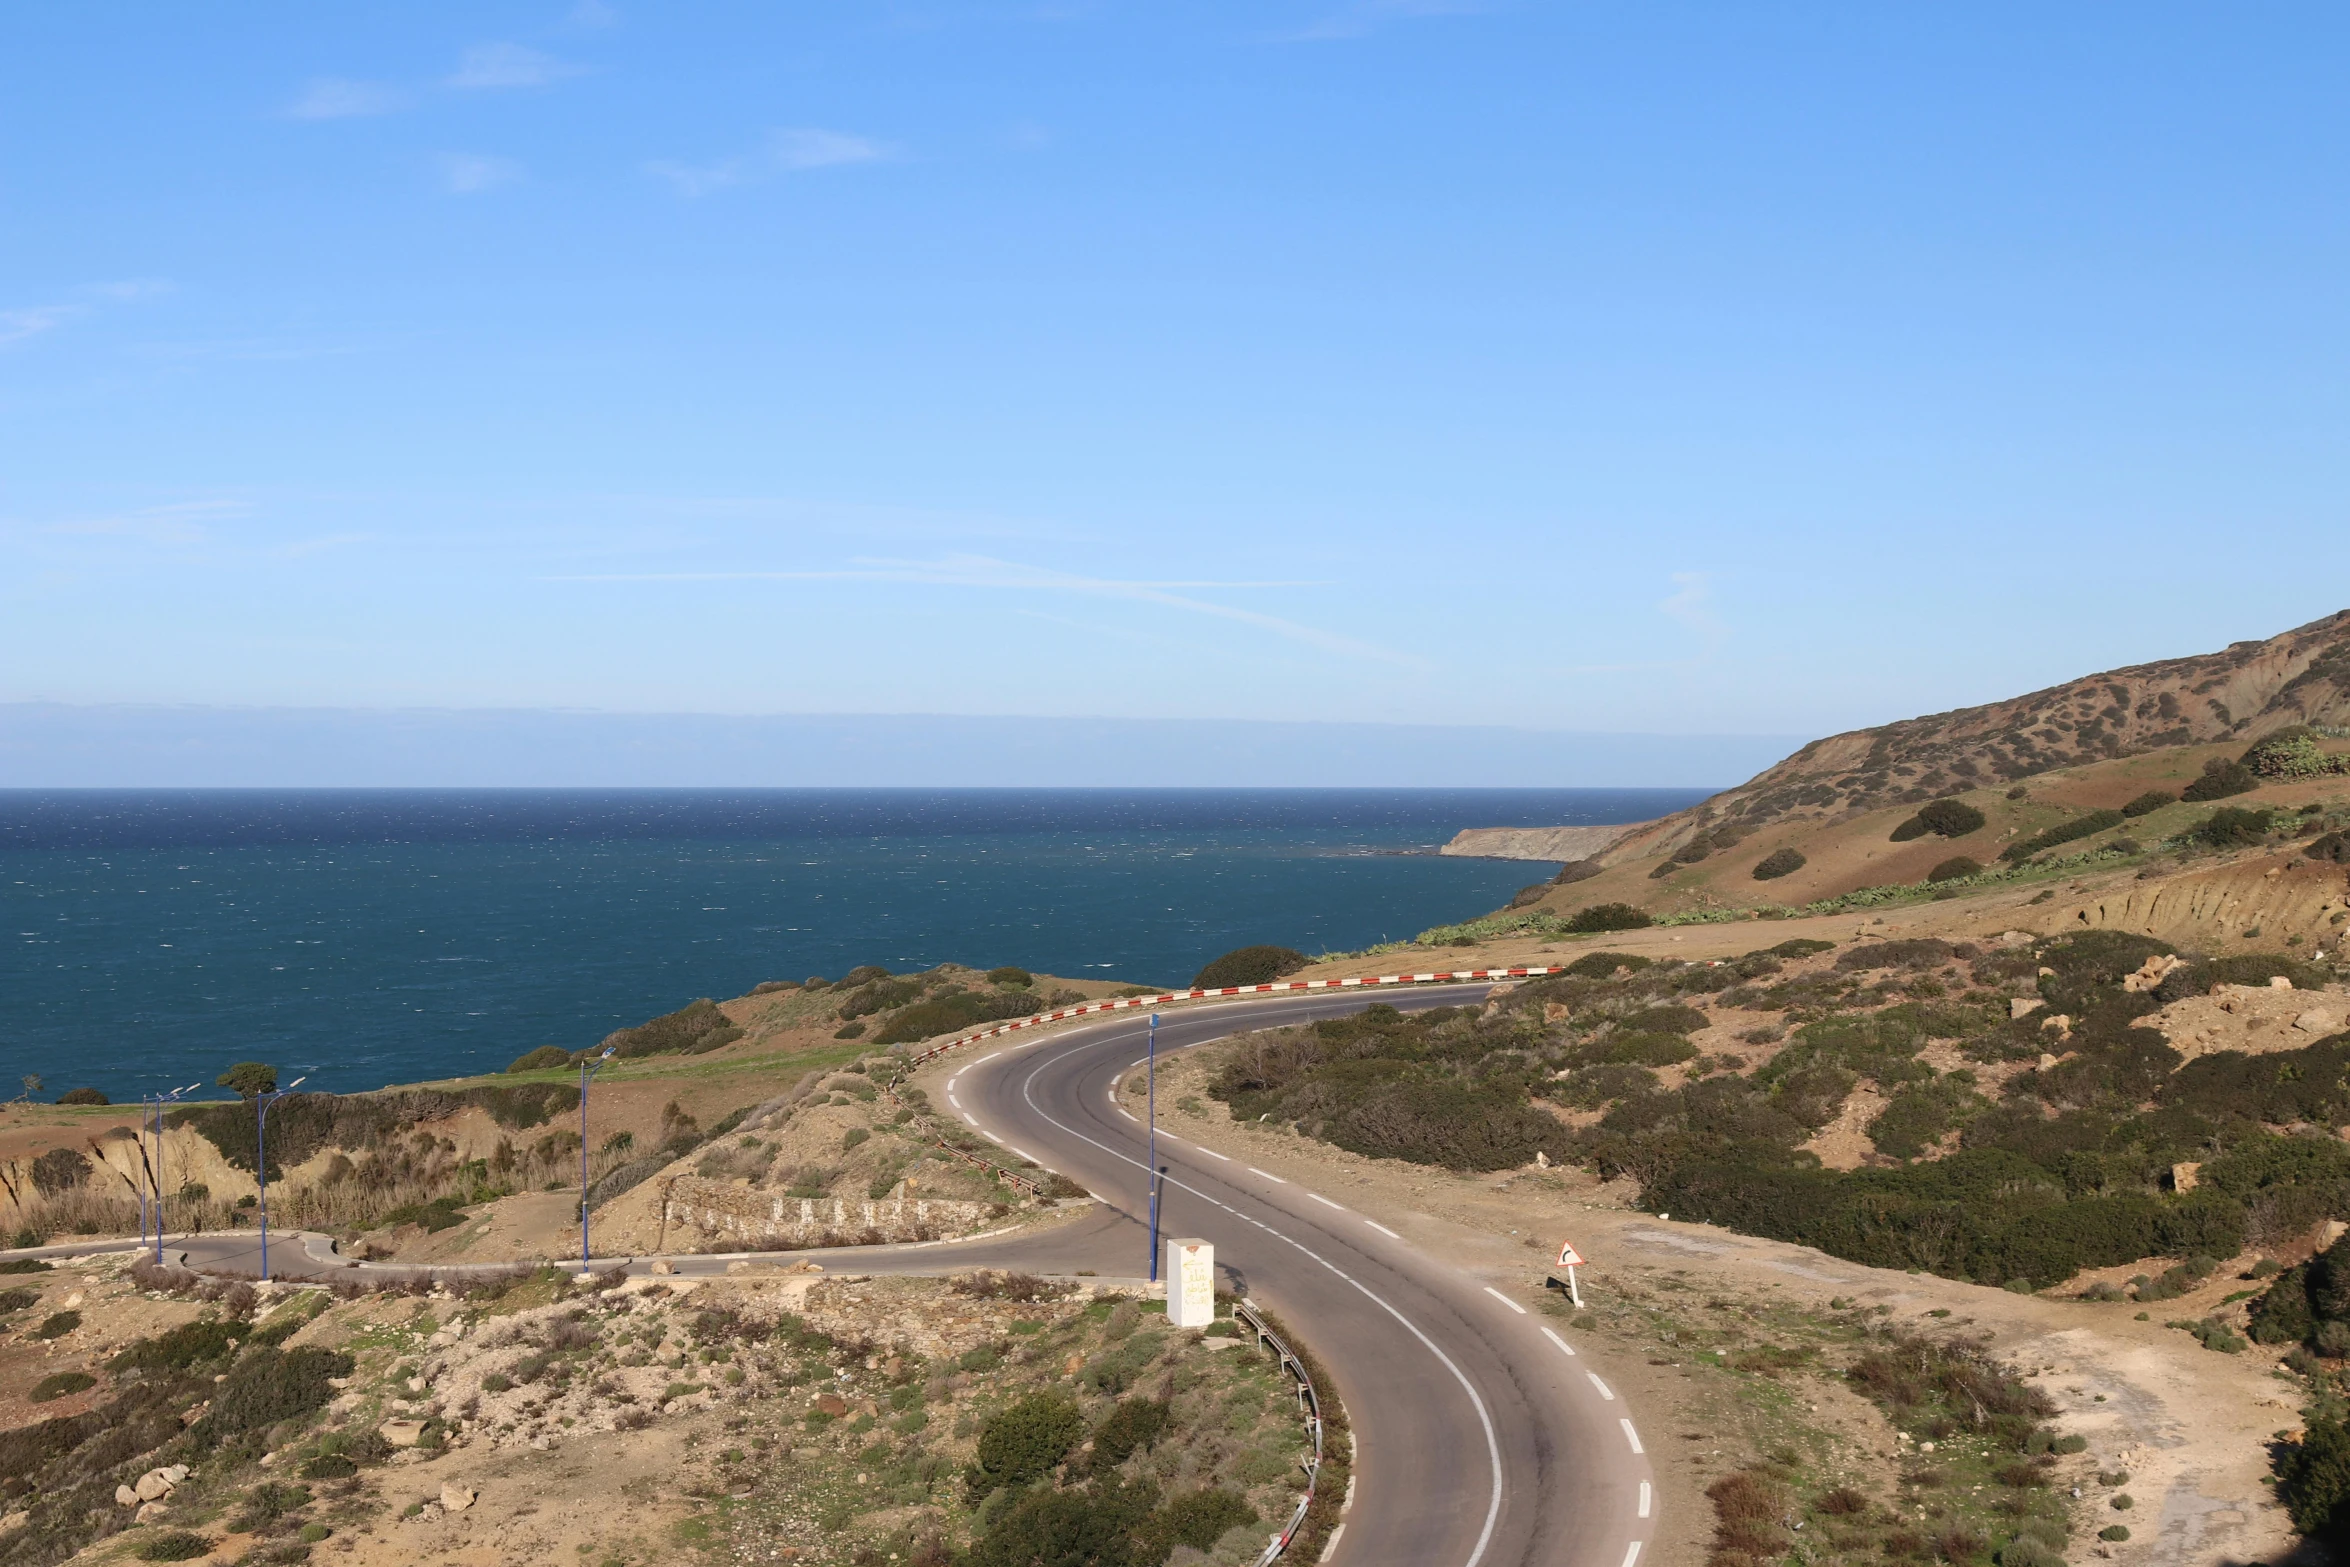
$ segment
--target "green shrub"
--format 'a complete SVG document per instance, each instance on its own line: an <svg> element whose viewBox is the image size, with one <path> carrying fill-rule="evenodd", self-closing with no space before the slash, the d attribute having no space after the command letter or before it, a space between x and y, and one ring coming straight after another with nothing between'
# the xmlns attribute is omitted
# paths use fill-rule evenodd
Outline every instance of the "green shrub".
<svg viewBox="0 0 2350 1567"><path fill-rule="evenodd" d="M1190 989L1219 989L1270 983L1283 978L1307 966L1309 961L1303 953L1276 945L1258 945L1232 950L1214 959L1195 974Z"/></svg>
<svg viewBox="0 0 2350 1567"><path fill-rule="evenodd" d="M1045 1392L1028 1396L992 1415L981 1429L974 1463L966 1475L966 1484L974 1500L1000 1488L1022 1488L1048 1476L1085 1434L1085 1423L1074 1403L1059 1393Z"/></svg>
<svg viewBox="0 0 2350 1567"><path fill-rule="evenodd" d="M186 1530L165 1530L142 1538L133 1548L132 1554L142 1561L155 1562L172 1562L194 1560L210 1555L214 1544L205 1536Z"/></svg>
<svg viewBox="0 0 2350 1567"><path fill-rule="evenodd" d="M1568 976L1605 980L1620 971L1637 971L1649 966L1653 960L1640 956L1607 952L1595 952L1582 956L1564 967L1563 973Z"/></svg>
<svg viewBox="0 0 2350 1567"><path fill-rule="evenodd" d="M432 1234L465 1223L464 1199L453 1195L445 1195L426 1202L404 1204L385 1213L378 1222L379 1227L388 1228L413 1224Z"/></svg>
<svg viewBox="0 0 2350 1567"><path fill-rule="evenodd" d="M1028 991L995 987L985 991L955 990L893 1010L874 1037L875 1044L885 1045L916 1041L997 1021L1034 1014L1042 1008L1042 1002Z"/></svg>
<svg viewBox="0 0 2350 1567"><path fill-rule="evenodd" d="M2120 808L2122 814L2125 818L2134 819L2150 814L2177 801L2179 797L2176 793L2166 790L2156 789L2147 791L2135 797Z"/></svg>
<svg viewBox="0 0 2350 1567"><path fill-rule="evenodd" d="M74 1310L65 1310L50 1315L30 1335L37 1340L51 1340L62 1337L78 1329L83 1323L81 1312Z"/></svg>
<svg viewBox="0 0 2350 1567"><path fill-rule="evenodd" d="M1986 825L1987 818L1980 810L1959 800L1945 798L1930 802L1918 812L1916 818L1929 831L1946 838L1962 837L1979 830Z"/></svg>
<svg viewBox="0 0 2350 1567"><path fill-rule="evenodd" d="M1028 970L1015 966L1002 966L989 970L986 977L990 983L1000 986L1025 987L1033 985L1034 977Z"/></svg>
<svg viewBox="0 0 2350 1567"><path fill-rule="evenodd" d="M248 1101L259 1094L274 1092L277 1085L277 1072L273 1065L245 1060L234 1064L216 1078L216 1086L229 1088Z"/></svg>
<svg viewBox="0 0 2350 1567"><path fill-rule="evenodd" d="M87 1373L79 1371L68 1371L50 1375L37 1382L30 1391L30 1401L37 1403L49 1401L83 1391L97 1384L96 1379Z"/></svg>
<svg viewBox="0 0 2350 1567"><path fill-rule="evenodd" d="M727 1020L715 1002L703 997L676 1011L609 1034L601 1043L623 1059L665 1053L706 1054L742 1037L743 1030Z"/></svg>
<svg viewBox="0 0 2350 1567"><path fill-rule="evenodd" d="M862 1037L867 1030L866 1024L861 1020L848 1022L834 1032L833 1037L840 1040L849 1040Z"/></svg>
<svg viewBox="0 0 2350 1567"><path fill-rule="evenodd" d="M1758 881L1778 879L1803 868L1808 861L1801 852L1791 847L1783 847L1766 856L1754 866L1751 875Z"/></svg>
<svg viewBox="0 0 2350 1567"><path fill-rule="evenodd" d="M305 1416L328 1403L334 1392L330 1379L349 1375L355 1366L351 1355L312 1346L285 1351L272 1346L256 1346L242 1356L215 1393L209 1412L192 1429L201 1440L214 1444L279 1421Z"/></svg>
<svg viewBox="0 0 2350 1567"><path fill-rule="evenodd" d="M1711 1021L1705 1012L1684 1005L1668 1004L1640 1010L1619 1020L1618 1028L1627 1031L1687 1034L1705 1028Z"/></svg>
<svg viewBox="0 0 2350 1567"><path fill-rule="evenodd" d="M2336 1546L2350 1540L2350 1433L2339 1419L2320 1418L2310 1421L2299 1444L2283 1446L2277 1465L2279 1488L2294 1526L2305 1535Z"/></svg>
<svg viewBox="0 0 2350 1567"><path fill-rule="evenodd" d="M225 1358L252 1331L241 1323L219 1318L206 1318L184 1324L126 1347L109 1362L109 1369L117 1373L128 1371L186 1371L202 1363Z"/></svg>
<svg viewBox="0 0 2350 1567"><path fill-rule="evenodd" d="M12 1313L26 1308L36 1303L39 1298L38 1292L30 1289L15 1288L0 1291L0 1314Z"/></svg>
<svg viewBox="0 0 2350 1567"><path fill-rule="evenodd" d="M2003 860L2020 861L2047 849L2088 837L2121 824L2125 818L2119 810L2094 810L2070 821L2058 824L2009 846L2000 853Z"/></svg>
<svg viewBox="0 0 2350 1567"><path fill-rule="evenodd" d="M2191 802L2206 802L2242 794L2258 787L2260 781L2253 771L2239 762L2215 757L2207 762L2201 775L2186 786L2181 795L2182 799Z"/></svg>
<svg viewBox="0 0 2350 1567"><path fill-rule="evenodd" d="M1136 1451L1149 1451L1172 1423L1169 1405L1155 1400L1135 1398L1120 1401L1095 1429L1092 1440L1092 1463L1096 1469L1118 1466Z"/></svg>
<svg viewBox="0 0 2350 1567"><path fill-rule="evenodd" d="M2102 1529L2097 1533L2100 1540L2116 1543L2124 1542L2131 1538L2131 1532L2125 1525L2115 1524Z"/></svg>
<svg viewBox="0 0 2350 1567"><path fill-rule="evenodd" d="M1913 815L1897 824L1889 834L1890 841L1898 843L1911 841L1927 835L1930 829L1919 816Z"/></svg>
<svg viewBox="0 0 2350 1567"><path fill-rule="evenodd" d="M1669 858L1670 863L1681 865L1695 864L1708 857L1712 847L1706 838L1698 837L1676 849Z"/></svg>
<svg viewBox="0 0 2350 1567"><path fill-rule="evenodd" d="M2306 846L2302 852L2306 859L2320 863L2350 863L2350 834L2337 830L2322 835Z"/></svg>
<svg viewBox="0 0 2350 1567"><path fill-rule="evenodd" d="M523 1073L560 1067L570 1064L571 1054L561 1047L553 1045L542 1045L517 1058L504 1070L508 1073Z"/></svg>
<svg viewBox="0 0 2350 1567"><path fill-rule="evenodd" d="M2265 810L2221 807L2190 830L2190 836L2204 845L2215 848L2254 846L2264 841L2272 823L2271 813Z"/></svg>
<svg viewBox="0 0 2350 1567"><path fill-rule="evenodd" d="M62 1093L56 1102L61 1105L104 1106L110 1103L108 1097L101 1091L93 1087L80 1087Z"/></svg>
<svg viewBox="0 0 2350 1567"><path fill-rule="evenodd" d="M1941 861L1928 872L1926 879L1929 883L1941 883L1978 875L1984 869L1980 862L1968 856L1958 855Z"/></svg>
<svg viewBox="0 0 2350 1567"><path fill-rule="evenodd" d="M1612 902L1588 906L1575 912L1566 922L1565 930L1570 933L1595 933L1645 928L1654 923L1648 914L1626 903Z"/></svg>
<svg viewBox="0 0 2350 1567"><path fill-rule="evenodd" d="M349 1478L357 1473L358 1465L352 1458L340 1453L321 1453L300 1466L298 1473L303 1479L320 1480Z"/></svg>
<svg viewBox="0 0 2350 1567"><path fill-rule="evenodd" d="M54 1197L78 1188L88 1181L91 1173L91 1162L77 1151L69 1148L57 1147L45 1151L32 1161L31 1176L34 1186L42 1195Z"/></svg>
<svg viewBox="0 0 2350 1567"><path fill-rule="evenodd" d="M1597 876L1606 868L1596 858L1566 862L1552 880L1552 885L1568 885Z"/></svg>
<svg viewBox="0 0 2350 1567"><path fill-rule="evenodd" d="M1221 1488L1206 1487L1171 1497L1157 1515L1155 1532L1171 1542L1201 1551L1211 1550L1217 1539L1230 1529L1259 1522L1259 1515L1241 1497Z"/></svg>

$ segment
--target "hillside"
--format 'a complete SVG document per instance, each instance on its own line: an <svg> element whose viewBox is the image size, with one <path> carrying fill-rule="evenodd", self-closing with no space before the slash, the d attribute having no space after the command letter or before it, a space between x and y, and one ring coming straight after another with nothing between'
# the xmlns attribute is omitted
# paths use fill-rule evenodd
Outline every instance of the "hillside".
<svg viewBox="0 0 2350 1567"><path fill-rule="evenodd" d="M2010 699L1832 736L1813 742L1746 783L1682 812L1627 829L1593 857L1607 866L1680 850L1703 838L1719 848L1762 831L1831 824L1857 815L1971 790L1998 790L2054 771L2198 746L2244 746L2288 725L2350 726L2350 609L2263 641L2240 642L2218 652L2111 670ZM1456 851L1516 856L1519 851L1466 834Z"/></svg>

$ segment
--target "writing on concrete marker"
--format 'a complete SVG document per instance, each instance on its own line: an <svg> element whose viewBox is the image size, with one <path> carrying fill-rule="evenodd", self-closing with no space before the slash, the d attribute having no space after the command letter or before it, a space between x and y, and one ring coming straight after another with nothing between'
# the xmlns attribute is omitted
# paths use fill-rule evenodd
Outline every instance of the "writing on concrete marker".
<svg viewBox="0 0 2350 1567"><path fill-rule="evenodd" d="M1632 1451L1636 1454L1645 1453L1632 1422L1628 1417L1620 1419L1620 1425L1630 1445Z"/></svg>
<svg viewBox="0 0 2350 1567"><path fill-rule="evenodd" d="M1491 1286L1486 1286L1484 1291L1520 1315L1527 1314L1525 1307Z"/></svg>
<svg viewBox="0 0 2350 1567"><path fill-rule="evenodd" d="M1613 1401L1614 1395L1605 1382L1595 1373L1586 1372L1587 1377L1603 1399Z"/></svg>
<svg viewBox="0 0 2350 1567"><path fill-rule="evenodd" d="M1571 1357L1576 1355L1576 1351L1553 1330L1545 1326L1539 1330L1565 1354Z"/></svg>

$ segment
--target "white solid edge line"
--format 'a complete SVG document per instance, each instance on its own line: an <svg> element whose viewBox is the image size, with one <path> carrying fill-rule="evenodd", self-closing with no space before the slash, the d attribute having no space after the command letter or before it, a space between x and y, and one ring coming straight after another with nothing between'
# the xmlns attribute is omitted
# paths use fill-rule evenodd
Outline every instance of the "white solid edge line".
<svg viewBox="0 0 2350 1567"><path fill-rule="evenodd" d="M1527 1308L1504 1294L1492 1286L1485 1286L1485 1292L1501 1302L1520 1315L1527 1315Z"/></svg>
<svg viewBox="0 0 2350 1567"><path fill-rule="evenodd" d="M1002 1049L980 1058L972 1065L984 1064L997 1058L1005 1053Z"/></svg>
<svg viewBox="0 0 2350 1567"><path fill-rule="evenodd" d="M978 1126L975 1117L965 1110L962 1117L968 1124L974 1127Z"/></svg>
<svg viewBox="0 0 2350 1567"><path fill-rule="evenodd" d="M1343 1520L1326 1538L1321 1559L1327 1559L1336 1548L1345 1528Z"/></svg>
<svg viewBox="0 0 2350 1567"><path fill-rule="evenodd" d="M1545 1325L1540 1330L1546 1338L1550 1339L1563 1353L1571 1357L1576 1356L1576 1350L1554 1331Z"/></svg>
<svg viewBox="0 0 2350 1567"><path fill-rule="evenodd" d="M1016 1156L1031 1163L1039 1163L1034 1156L1015 1146L1006 1144L1007 1150Z"/></svg>
<svg viewBox="0 0 2350 1567"><path fill-rule="evenodd" d="M1629 1542L1622 1567L1635 1567L1644 1542L1637 1540Z"/></svg>
<svg viewBox="0 0 2350 1567"><path fill-rule="evenodd" d="M1604 1381L1596 1373L1586 1372L1588 1379L1604 1400L1613 1401L1615 1396Z"/></svg>
<svg viewBox="0 0 2350 1567"><path fill-rule="evenodd" d="M1343 1205L1309 1190L1304 1194L1313 1200L1338 1210L1345 1211Z"/></svg>
<svg viewBox="0 0 2350 1567"><path fill-rule="evenodd" d="M1402 1238L1398 1233L1374 1220L1365 1219L1365 1222L1368 1226L1393 1239L1401 1240Z"/></svg>
<svg viewBox="0 0 2350 1567"><path fill-rule="evenodd" d="M1633 1424L1629 1417L1623 1417L1619 1422L1634 1454L1643 1454L1644 1450Z"/></svg>
<svg viewBox="0 0 2350 1567"><path fill-rule="evenodd" d="M1209 1149L1203 1145L1198 1148L1198 1151L1225 1162L1231 1162L1231 1156Z"/></svg>
<svg viewBox="0 0 2350 1567"><path fill-rule="evenodd" d="M1505 1487L1499 1439L1490 1409L1460 1366L1426 1332L1390 1302L1302 1243L1204 1192L1172 1177L1164 1177L1166 1184L1188 1192L1280 1239L1337 1276L1395 1319L1452 1374L1477 1413L1487 1449L1489 1469L1489 1499L1481 1531L1462 1567L1478 1567L1496 1530ZM1148 1165L1051 1117L1034 1098L1034 1079L1047 1063L1039 1061L1023 1081L1023 1098L1038 1116L1056 1128L1122 1162L1147 1172ZM1070 1036L1058 1036L1055 1042L1071 1043Z"/></svg>
<svg viewBox="0 0 2350 1567"><path fill-rule="evenodd" d="M993 1142L1003 1147L1003 1140L995 1134L982 1128L982 1135L992 1142Z"/></svg>
<svg viewBox="0 0 2350 1567"><path fill-rule="evenodd" d="M1248 1167L1249 1172L1279 1184L1288 1184L1284 1178L1278 1176L1254 1167Z"/></svg>
<svg viewBox="0 0 2350 1567"><path fill-rule="evenodd" d="M1652 1490L1650 1481L1642 1480L1639 1485L1637 1516L1642 1519L1650 1518L1652 1507Z"/></svg>
<svg viewBox="0 0 2350 1567"><path fill-rule="evenodd" d="M951 1105L958 1110L962 1109L959 1099L951 1088L947 1096Z"/></svg>

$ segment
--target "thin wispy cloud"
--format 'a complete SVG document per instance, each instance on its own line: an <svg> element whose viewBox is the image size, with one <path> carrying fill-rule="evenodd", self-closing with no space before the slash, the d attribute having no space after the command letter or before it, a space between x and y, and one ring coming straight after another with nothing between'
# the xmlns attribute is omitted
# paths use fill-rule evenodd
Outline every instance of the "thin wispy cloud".
<svg viewBox="0 0 2350 1567"><path fill-rule="evenodd" d="M652 159L644 164L646 171L667 182L683 196L695 198L741 183L745 177L744 167L738 159L710 165L696 166Z"/></svg>
<svg viewBox="0 0 2350 1567"><path fill-rule="evenodd" d="M1672 574L1670 580L1676 584L1676 591L1658 604L1658 609L1701 640L1709 651L1727 637L1729 631L1710 611L1711 591L1709 579L1705 573L1681 572Z"/></svg>
<svg viewBox="0 0 2350 1567"><path fill-rule="evenodd" d="M584 67L512 43L488 43L467 49L444 85L458 90L492 90L537 87L584 73Z"/></svg>
<svg viewBox="0 0 2350 1567"><path fill-rule="evenodd" d="M81 307L69 305L51 305L45 306L0 310L0 347L30 339L50 331L81 313Z"/></svg>
<svg viewBox="0 0 2350 1567"><path fill-rule="evenodd" d="M785 169L802 170L849 165L879 161L889 156L889 151L883 144L866 137L819 128L795 128L776 131L770 139L770 151L776 162Z"/></svg>
<svg viewBox="0 0 2350 1567"><path fill-rule="evenodd" d="M819 128L799 127L772 132L759 156L737 157L706 163L688 163L669 160L646 160L644 171L666 182L682 196L696 198L739 185L755 183L778 173L799 173L886 161L897 155L889 144L861 135Z"/></svg>
<svg viewBox="0 0 2350 1567"><path fill-rule="evenodd" d="M206 523L243 513L248 509L240 502L224 500L196 500L134 509L129 511L50 524L40 531L63 536L128 538L155 545L187 545L205 542L210 536Z"/></svg>
<svg viewBox="0 0 2350 1567"><path fill-rule="evenodd" d="M569 26L585 29L602 29L616 25L621 18L617 8L600 0L581 0L572 9L566 19Z"/></svg>
<svg viewBox="0 0 2350 1567"><path fill-rule="evenodd" d="M446 189L454 194L478 194L512 182L521 177L522 167L513 160L477 154L452 154L443 159L443 176Z"/></svg>
<svg viewBox="0 0 2350 1567"><path fill-rule="evenodd" d="M310 80L296 99L285 111L289 118L304 120L328 120L378 115L393 112L405 106L406 98L395 89L381 84L335 77L321 77Z"/></svg>
<svg viewBox="0 0 2350 1567"><path fill-rule="evenodd" d="M975 555L951 555L932 560L861 559L842 569L806 571L745 571L577 574L553 576L544 580L577 582L870 581L1113 598L1151 603L1197 615L1249 625L1280 637L1344 657L1412 668L1429 667L1422 658L1281 617L1192 597L1189 591L1288 588L1326 585L1302 582L1195 579L1141 580L1094 578Z"/></svg>

